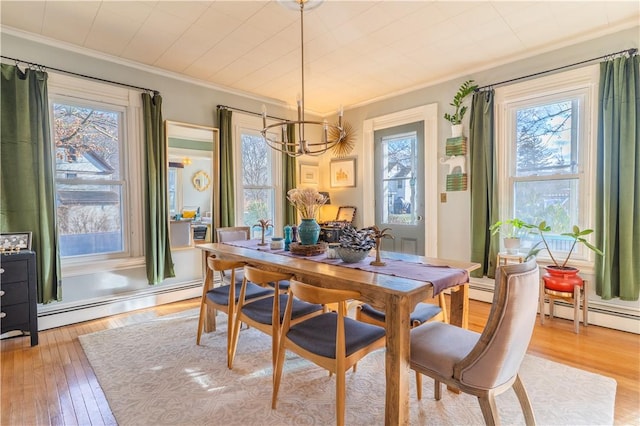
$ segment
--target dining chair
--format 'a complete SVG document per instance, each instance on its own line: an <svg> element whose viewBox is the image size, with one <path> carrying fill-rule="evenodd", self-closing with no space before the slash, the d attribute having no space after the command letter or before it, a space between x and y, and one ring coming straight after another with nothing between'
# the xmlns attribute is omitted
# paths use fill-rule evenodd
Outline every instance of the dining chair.
<svg viewBox="0 0 640 426"><path fill-rule="evenodd" d="M200 344L201 337L204 326L205 318L208 309L212 311L209 317L212 322L212 330L216 331L216 313L218 310L226 313L228 317L227 328L227 362L229 366L229 353L234 321L242 283L229 284L236 281L236 269L244 267L245 263L231 260L224 260L212 257L207 258L208 267L215 276L216 272L221 275L225 271L230 271L230 279L224 283L221 276L221 286L210 288L203 286L203 292L201 300L197 334L197 345ZM265 288L249 283L246 288L245 297L248 300L268 296L273 294L273 290Z"/></svg>
<svg viewBox="0 0 640 426"><path fill-rule="evenodd" d="M285 352L289 350L336 375L336 420L338 425L344 425L345 409L345 372L366 355L385 346L385 328L357 321L347 316L347 301L360 298L360 292L347 290L328 289L306 284L296 280L291 280L288 293L289 297L285 312L278 351L273 383L272 408L276 408L279 388L282 376ZM338 303L337 312L329 311L293 324L293 302L298 298L311 303L324 305Z"/></svg>
<svg viewBox="0 0 640 426"><path fill-rule="evenodd" d="M216 242L221 243L233 241L248 240L250 239L250 233L251 229L247 226L240 226L238 227L222 227L216 229ZM242 270L241 268L239 271L236 271L236 282L241 284L243 279ZM228 272L222 270L221 276L224 281L228 283L230 278Z"/></svg>
<svg viewBox="0 0 640 426"><path fill-rule="evenodd" d="M444 323L432 322L412 329L410 336L410 367L420 373L432 377L435 381L434 398L440 400L442 383L477 397L486 425L500 424L495 397L513 387L523 412L526 425L535 425L535 416L525 389L518 372L531 338L537 314L539 271L535 258L524 263L502 266L496 270L494 297L487 323L481 334ZM418 399L421 399L421 389L418 387Z"/></svg>
<svg viewBox="0 0 640 426"><path fill-rule="evenodd" d="M410 315L410 327L413 328L432 321L437 321L449 323L448 313L446 305L446 300L444 292L440 292L437 296L438 304L422 302L418 303ZM360 303L356 308L356 320L380 326L385 327L386 316L384 312L376 309L370 305L365 303ZM416 387L422 388L422 377L420 373L416 372ZM356 365L354 365L354 372L356 369Z"/></svg>
<svg viewBox="0 0 640 426"><path fill-rule="evenodd" d="M272 337L272 364L275 365L280 333L280 328L288 300L292 300L292 316L296 323L312 316L321 314L325 308L321 305L309 303L296 299L292 299L286 294L281 293L281 286L288 289L290 280L293 276L289 274L263 270L246 265L244 269L244 278L240 290L230 351L229 368L232 368L239 340L240 323L244 323L265 333ZM247 297L251 284L271 291L270 296L257 299L251 299Z"/></svg>

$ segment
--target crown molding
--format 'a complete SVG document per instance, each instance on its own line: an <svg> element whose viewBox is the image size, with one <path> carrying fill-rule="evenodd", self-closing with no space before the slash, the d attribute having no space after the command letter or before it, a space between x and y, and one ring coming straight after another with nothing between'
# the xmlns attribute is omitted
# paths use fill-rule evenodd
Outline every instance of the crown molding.
<svg viewBox="0 0 640 426"><path fill-rule="evenodd" d="M0 25L0 33L7 34L19 38L60 49L92 58L109 62L172 79L196 85L210 89L254 100L260 102L278 106L286 109L292 106L281 100L257 95L253 93L243 91L230 88L226 86L219 85L183 75L179 73L165 70L131 60L121 58L111 55L44 36L28 32L11 27ZM42 64L46 69L46 64Z"/></svg>

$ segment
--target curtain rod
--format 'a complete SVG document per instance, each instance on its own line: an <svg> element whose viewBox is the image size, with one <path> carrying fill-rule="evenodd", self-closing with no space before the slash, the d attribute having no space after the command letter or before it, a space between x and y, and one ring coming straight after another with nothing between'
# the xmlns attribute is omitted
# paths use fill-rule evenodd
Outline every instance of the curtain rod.
<svg viewBox="0 0 640 426"><path fill-rule="evenodd" d="M228 109L234 111L246 113L248 114L257 116L262 117L262 114L242 109L229 106L225 105L218 104L216 108ZM265 117L281 121L288 121L288 120L281 118L269 115Z"/></svg>
<svg viewBox="0 0 640 426"><path fill-rule="evenodd" d="M0 55L1 58L9 60L15 61L16 66L20 63L26 64L30 67L36 67L40 68L44 70L51 70L87 79L94 80L102 82L121 86L131 88L153 93L154 95L158 95L161 93L159 91L142 87L100 78L86 75L70 71L64 70L35 63L2 55Z"/></svg>
<svg viewBox="0 0 640 426"><path fill-rule="evenodd" d="M626 50L625 50L601 56L568 65L563 66L548 70L542 71L528 75L507 80L496 83L491 84L480 87L475 90L477 92L482 90L488 88L529 78L553 72L583 64L621 54L627 53L631 56L636 54L638 50L637 48L631 48Z"/></svg>

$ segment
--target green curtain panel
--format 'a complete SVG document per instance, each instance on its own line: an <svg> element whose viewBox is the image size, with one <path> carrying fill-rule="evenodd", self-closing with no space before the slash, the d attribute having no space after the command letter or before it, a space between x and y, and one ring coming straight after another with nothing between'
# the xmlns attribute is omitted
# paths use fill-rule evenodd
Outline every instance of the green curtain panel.
<svg viewBox="0 0 640 426"><path fill-rule="evenodd" d="M221 227L230 227L235 226L235 196L234 179L233 154L232 111L225 108L218 107L218 118L220 137L220 169L221 167L220 191Z"/></svg>
<svg viewBox="0 0 640 426"><path fill-rule="evenodd" d="M0 232L32 232L32 250L36 252L38 283L37 297L39 303L47 303L61 300L60 267L56 221L53 162L49 120L47 84L47 72L27 68L23 73L16 65L2 64L1 98L0 175Z"/></svg>
<svg viewBox="0 0 640 426"><path fill-rule="evenodd" d="M295 207L290 203L286 197L288 191L296 187L297 178L296 167L296 159L284 153L282 154L283 172L283 185L285 197L284 198L284 208L283 210L284 214L283 221L285 225L292 225L297 223L297 213ZM287 135L287 139L291 141L295 140L295 126L289 122L286 129Z"/></svg>
<svg viewBox="0 0 640 426"><path fill-rule="evenodd" d="M471 261L481 263L482 267L471 274L475 277L486 275L494 278L496 266L495 262L499 247L499 241L497 236L492 236L488 227L498 219L497 185L494 168L494 90L487 90L474 93L470 113L470 127L469 144L471 179L470 189L471 197Z"/></svg>
<svg viewBox="0 0 640 426"><path fill-rule="evenodd" d="M167 194L167 151L164 126L162 115L162 97L157 93L153 97L148 93L143 93L143 123L144 127L146 162L145 237L145 253L147 277L149 284L159 284L166 278L175 276L174 267L171 255L169 236L169 222Z"/></svg>
<svg viewBox="0 0 640 426"><path fill-rule="evenodd" d="M604 299L618 298L633 301L638 300L640 289L640 118L640 56L636 55L631 57L624 56L600 63L599 106L597 145L596 218L595 233L597 246L603 250L605 256L596 256L596 293Z"/></svg>

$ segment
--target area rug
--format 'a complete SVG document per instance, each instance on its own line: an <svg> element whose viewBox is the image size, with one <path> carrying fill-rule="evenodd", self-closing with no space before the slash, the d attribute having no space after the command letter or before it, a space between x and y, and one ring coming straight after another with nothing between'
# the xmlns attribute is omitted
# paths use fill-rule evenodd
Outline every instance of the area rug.
<svg viewBox="0 0 640 426"><path fill-rule="evenodd" d="M270 338L255 329L242 329L233 371L226 368L226 315L218 314L218 330L204 335L200 346L196 345L197 312L191 310L176 316L164 317L144 323L80 336L80 340L119 425L324 425L335 424L335 377L330 377L326 371L291 353L287 354L277 410L271 410L272 375ZM530 397L538 425L612 425L616 384L615 380L533 356L527 354L521 370L522 379ZM346 425L384 425L384 350L379 350L366 357L360 362L356 373L347 372ZM423 383L423 400L416 399L414 374L410 376L410 417L412 425L478 425L484 423L477 399L466 394L457 394L444 390L440 402L433 399L433 381L425 376ZM515 393L510 390L496 398L502 423L510 425L525 424Z"/></svg>

